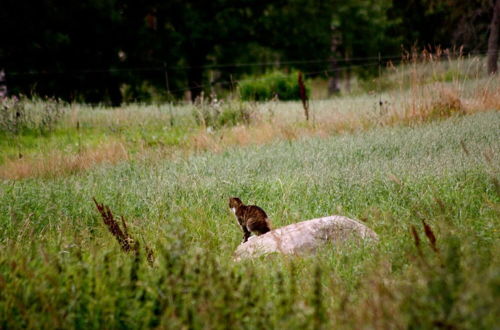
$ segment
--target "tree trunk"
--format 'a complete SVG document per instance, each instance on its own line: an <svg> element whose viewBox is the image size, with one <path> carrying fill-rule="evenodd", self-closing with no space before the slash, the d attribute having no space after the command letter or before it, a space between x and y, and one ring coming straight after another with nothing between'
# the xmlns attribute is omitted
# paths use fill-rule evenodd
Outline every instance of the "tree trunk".
<svg viewBox="0 0 500 330"><path fill-rule="evenodd" d="M336 94L340 92L339 81L339 75L337 59L338 52L337 50L339 43L339 39L338 35L335 30L335 28L332 28L331 42L330 65L330 72L328 84L328 95L330 96Z"/></svg>
<svg viewBox="0 0 500 330"><path fill-rule="evenodd" d="M203 66L205 62L206 55L201 55L206 53L197 49L191 49L189 52L191 56L188 59L189 66L188 73L188 81L189 89L191 93L191 101L195 101L198 96L200 95L203 90Z"/></svg>
<svg viewBox="0 0 500 330"><path fill-rule="evenodd" d="M111 104L114 107L118 107L121 105L122 101L122 97L120 89L120 83L118 79L114 77L112 77L108 86L108 91Z"/></svg>
<svg viewBox="0 0 500 330"><path fill-rule="evenodd" d="M346 67L345 72L344 78L345 80L345 89L349 94L351 91L351 65L350 61L349 52L346 51L345 58Z"/></svg>
<svg viewBox="0 0 500 330"><path fill-rule="evenodd" d="M189 87L191 94L191 101L195 101L198 96L200 95L203 90L203 70L200 68L190 68L188 71L188 81Z"/></svg>
<svg viewBox="0 0 500 330"><path fill-rule="evenodd" d="M488 74L495 74L498 69L498 53L499 41L500 19L500 0L496 0L494 5L493 12L493 16L490 27L490 33L488 41Z"/></svg>

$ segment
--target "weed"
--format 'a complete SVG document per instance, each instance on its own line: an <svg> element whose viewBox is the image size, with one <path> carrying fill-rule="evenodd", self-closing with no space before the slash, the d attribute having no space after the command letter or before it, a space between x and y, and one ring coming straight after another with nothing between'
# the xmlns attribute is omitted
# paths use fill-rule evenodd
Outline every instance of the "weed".
<svg viewBox="0 0 500 330"><path fill-rule="evenodd" d="M45 134L53 130L64 114L64 105L61 101L54 99L40 99L36 98L31 100L24 95L19 98L15 97L9 98L2 98L0 106L0 132L2 131L17 135L29 130L33 131L37 131L41 134Z"/></svg>
<svg viewBox="0 0 500 330"><path fill-rule="evenodd" d="M107 227L110 232L117 240L121 247L123 251L128 252L135 248L138 242L136 241L129 235L127 226L125 220L123 216L121 218L123 229L120 227L119 223L115 220L113 215L109 207L103 204L99 204L93 197L93 200L102 218L104 223Z"/></svg>
<svg viewBox="0 0 500 330"><path fill-rule="evenodd" d="M309 119L309 105L307 93L302 74L303 73L299 72L298 77L299 92L300 98L301 99L304 110L306 121L310 120Z"/></svg>
<svg viewBox="0 0 500 330"><path fill-rule="evenodd" d="M205 128L216 129L223 127L229 127L241 124L249 125L255 118L254 111L252 104L235 101L226 101L220 100L215 97L212 97L208 100L206 100L203 93L195 102L193 110L193 115L197 124Z"/></svg>

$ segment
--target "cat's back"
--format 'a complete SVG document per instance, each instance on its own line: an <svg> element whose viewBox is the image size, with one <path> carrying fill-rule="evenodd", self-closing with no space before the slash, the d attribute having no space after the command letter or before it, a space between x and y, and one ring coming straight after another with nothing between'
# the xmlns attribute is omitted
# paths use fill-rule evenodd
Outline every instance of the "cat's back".
<svg viewBox="0 0 500 330"><path fill-rule="evenodd" d="M263 209L256 205L250 205L248 206L247 207L246 214L248 218L253 217L267 219L267 217L268 217L266 213Z"/></svg>
<svg viewBox="0 0 500 330"><path fill-rule="evenodd" d="M271 230L270 222L265 211L261 208L255 205L251 205L246 220L247 226L252 232L256 232L258 235L263 234Z"/></svg>

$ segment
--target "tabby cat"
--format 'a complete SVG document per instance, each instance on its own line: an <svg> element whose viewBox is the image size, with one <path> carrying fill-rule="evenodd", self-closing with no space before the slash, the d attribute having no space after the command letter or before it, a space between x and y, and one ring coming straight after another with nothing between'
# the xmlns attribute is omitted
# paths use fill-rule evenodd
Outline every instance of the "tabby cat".
<svg viewBox="0 0 500 330"><path fill-rule="evenodd" d="M248 205L243 204L241 200L237 197L233 197L229 199L229 206L232 211L235 215L243 231L244 235L243 239L243 243L247 241L252 233L257 235L261 235L270 231L270 223L267 215L264 210L259 207L255 205Z"/></svg>

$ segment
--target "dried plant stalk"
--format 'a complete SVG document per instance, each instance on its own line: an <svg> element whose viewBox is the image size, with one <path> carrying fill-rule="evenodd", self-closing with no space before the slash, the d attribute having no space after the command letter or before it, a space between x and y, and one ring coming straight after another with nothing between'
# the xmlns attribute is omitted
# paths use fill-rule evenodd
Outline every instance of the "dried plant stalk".
<svg viewBox="0 0 500 330"><path fill-rule="evenodd" d="M129 235L125 221L125 220L122 216L121 219L123 226L123 231L120 227L119 223L115 220L113 215L109 207L103 204L98 203L94 197L93 200L102 218L104 223L113 236L116 238L121 247L123 251L128 252L132 250L131 242L134 242L133 238Z"/></svg>
<svg viewBox="0 0 500 330"><path fill-rule="evenodd" d="M304 109L305 115L307 122L309 119L309 104L306 90L305 85L303 80L303 76L301 72L299 72L298 77L299 92L302 103Z"/></svg>
<svg viewBox="0 0 500 330"><path fill-rule="evenodd" d="M123 251L128 252L133 251L136 257L136 262L140 255L140 246L139 241L134 240L132 236L129 234L127 225L124 217L122 216L120 217L123 229L120 226L117 220L115 220L113 215L109 207L103 204L97 202L94 197L93 200L102 218L104 223L113 236L116 238L121 247ZM155 259L153 250L146 245L145 248L147 261L151 267L154 263Z"/></svg>
<svg viewBox="0 0 500 330"><path fill-rule="evenodd" d="M416 229L412 224L411 227L411 233L414 239L415 245L419 250L420 248L420 238Z"/></svg>
<svg viewBox="0 0 500 330"><path fill-rule="evenodd" d="M155 258L154 255L153 250L147 246L145 247L147 259L149 265L152 266L154 263Z"/></svg>
<svg viewBox="0 0 500 330"><path fill-rule="evenodd" d="M436 238L433 232L431 227L423 220L422 221L424 228L425 234L427 237L430 243L431 247L434 252L438 252L438 249L436 243Z"/></svg>

